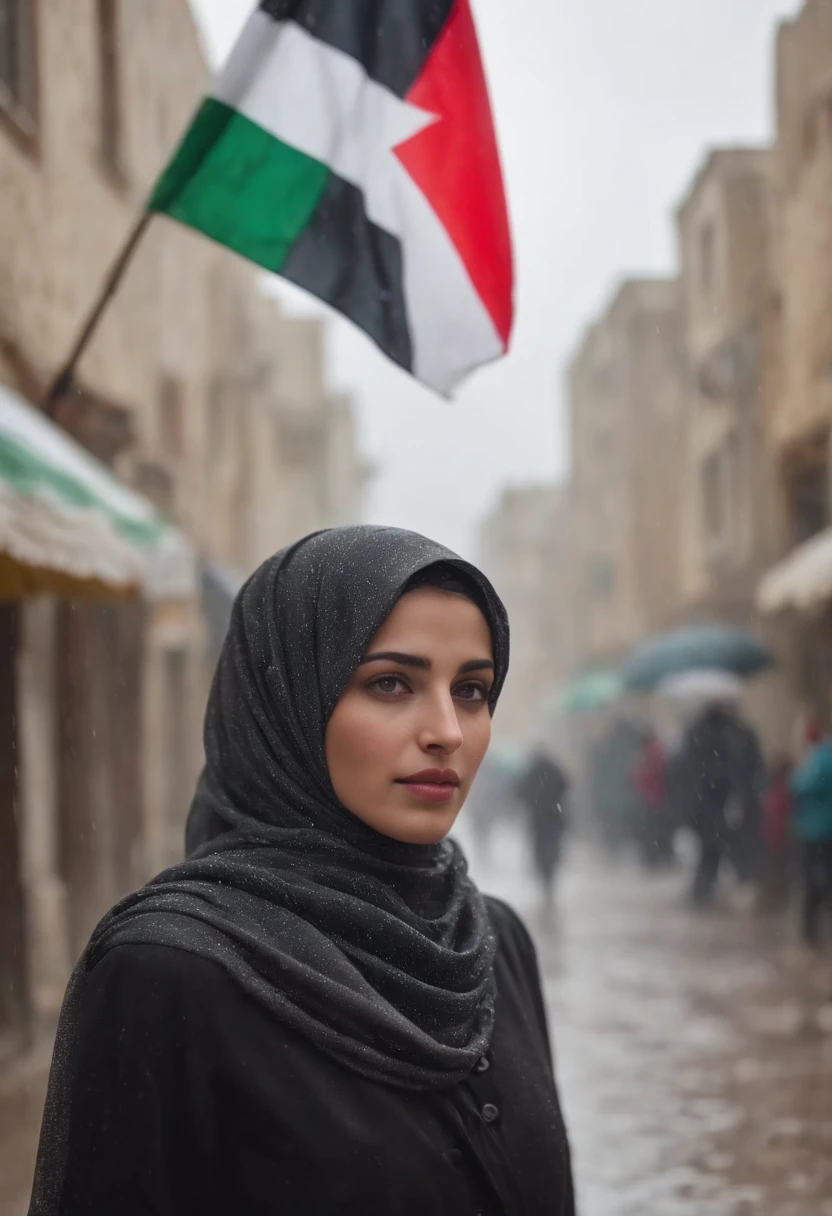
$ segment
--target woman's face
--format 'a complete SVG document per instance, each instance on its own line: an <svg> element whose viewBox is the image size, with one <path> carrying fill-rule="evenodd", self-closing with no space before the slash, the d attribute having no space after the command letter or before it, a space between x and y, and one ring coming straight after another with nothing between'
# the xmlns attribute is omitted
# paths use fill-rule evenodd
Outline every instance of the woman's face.
<svg viewBox="0 0 832 1216"><path fill-rule="evenodd" d="M326 730L326 758L331 782L341 803L371 828L398 841L420 844L437 843L451 830L490 742L491 724L487 695L495 675L490 630L478 607L461 595L426 586L404 594L373 638L362 661L336 705Z"/></svg>

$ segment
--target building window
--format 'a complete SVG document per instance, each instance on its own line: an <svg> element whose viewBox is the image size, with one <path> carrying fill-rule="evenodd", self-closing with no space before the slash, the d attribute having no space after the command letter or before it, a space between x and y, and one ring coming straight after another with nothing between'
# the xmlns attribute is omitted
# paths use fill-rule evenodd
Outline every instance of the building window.
<svg viewBox="0 0 832 1216"><path fill-rule="evenodd" d="M121 176L123 172L122 116L119 46L118 0L97 0L98 20L99 131L99 150L102 162L106 168Z"/></svg>
<svg viewBox="0 0 832 1216"><path fill-rule="evenodd" d="M712 292L714 284L715 263L715 236L713 223L709 221L702 225L699 231L699 280L702 293L708 295Z"/></svg>
<svg viewBox="0 0 832 1216"><path fill-rule="evenodd" d="M32 0L0 0L0 104L24 131L31 132L34 128L35 104L34 39Z"/></svg>
<svg viewBox="0 0 832 1216"><path fill-rule="evenodd" d="M186 443L184 394L181 382L171 375L163 374L160 381L159 394L159 424L158 429L163 457L181 458L184 454Z"/></svg>

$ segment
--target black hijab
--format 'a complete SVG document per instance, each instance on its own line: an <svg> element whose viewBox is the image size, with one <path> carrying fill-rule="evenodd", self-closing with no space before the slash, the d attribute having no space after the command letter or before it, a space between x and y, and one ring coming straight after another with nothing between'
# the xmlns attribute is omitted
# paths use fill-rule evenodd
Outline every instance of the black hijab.
<svg viewBox="0 0 832 1216"><path fill-rule="evenodd" d="M380 527L352 527L314 534L270 559L248 580L237 598L210 696L205 725L206 764L189 814L187 859L117 905L100 923L70 982L57 1037L32 1212L50 1213L49 1179L60 1175L73 1047L86 974L109 949L126 943L159 944L184 949L222 964L247 994L279 1021L355 1072L376 1081L419 1091L450 1086L468 1075L489 1044L494 1019L493 964L496 943L483 898L468 876L465 860L453 841L427 846L401 844L378 834L339 804L328 777L324 747L325 725L367 646L405 589L436 566L462 580L485 614L492 634L496 672L489 702L493 711L508 665L508 625L504 607L485 576L450 551L412 532Z"/></svg>

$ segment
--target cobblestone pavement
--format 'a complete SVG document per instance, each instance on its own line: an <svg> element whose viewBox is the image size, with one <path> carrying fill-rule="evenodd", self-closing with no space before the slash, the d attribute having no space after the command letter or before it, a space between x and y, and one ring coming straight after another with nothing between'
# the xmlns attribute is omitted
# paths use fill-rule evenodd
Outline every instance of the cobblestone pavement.
<svg viewBox="0 0 832 1216"><path fill-rule="evenodd" d="M484 887L511 900L527 920L538 942L554 1037L559 1081L573 1145L581 1216L832 1216L832 1005L832 966L802 957L783 918L766 919L726 906L696 917L684 906L682 874L652 878L626 866L612 870L577 849L567 860L555 916L545 918L525 874L520 843L509 835L494 842L501 865L473 867ZM43 1048L0 1081L0 1216L24 1216L48 1057Z"/></svg>
<svg viewBox="0 0 832 1216"><path fill-rule="evenodd" d="M652 877L626 866L612 870L577 851L567 862L554 918L544 918L524 873L518 843L508 838L497 843L502 868L473 867L484 887L515 902L537 938L551 1019L559 1080L572 1140L581 1216L832 1216L832 1004L832 965L802 956L788 919L762 917L732 906L729 897L718 910L697 916L685 906L683 874Z"/></svg>

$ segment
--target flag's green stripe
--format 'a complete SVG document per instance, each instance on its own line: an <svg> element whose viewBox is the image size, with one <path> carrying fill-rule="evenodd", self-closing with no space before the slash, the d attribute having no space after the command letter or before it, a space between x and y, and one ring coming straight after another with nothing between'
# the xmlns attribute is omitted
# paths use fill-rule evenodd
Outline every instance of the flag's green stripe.
<svg viewBox="0 0 832 1216"><path fill-rule="evenodd" d="M284 144L222 102L210 98L203 103L176 154L159 181L149 203L150 210L163 211L270 270L278 271L298 235L306 226L319 201L329 177L327 166Z"/></svg>

